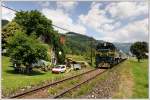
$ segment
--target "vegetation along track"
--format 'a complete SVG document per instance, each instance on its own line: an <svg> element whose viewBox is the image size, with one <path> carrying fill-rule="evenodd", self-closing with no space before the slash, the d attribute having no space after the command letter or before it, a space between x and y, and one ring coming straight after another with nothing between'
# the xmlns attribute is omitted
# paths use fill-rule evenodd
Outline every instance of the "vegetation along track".
<svg viewBox="0 0 150 100"><path fill-rule="evenodd" d="M78 75L77 75L67 78L60 80L56 81L52 83L47 84L43 86L39 87L26 91L19 94L14 95L7 98L22 98L26 95L28 95L28 94L37 92L41 90L49 87L54 85L59 84L68 80L70 80L83 75L87 74L96 70L97 69L93 69L91 70L90 70L86 72L82 73Z"/></svg>
<svg viewBox="0 0 150 100"><path fill-rule="evenodd" d="M105 72L107 70L105 69L97 69L97 73L96 71L94 75L90 75L90 77L88 77L88 78L84 80L84 79L79 83L61 92L54 96L53 98L58 98L69 92L74 89L77 88L83 84L88 82L89 81L93 79L99 75Z"/></svg>
<svg viewBox="0 0 150 100"><path fill-rule="evenodd" d="M78 87L85 83L86 83L91 80L98 76L99 75L105 72L107 70L105 69L94 69L80 74L78 75L77 75L67 78L51 83L44 86L33 89L23 93L18 94L14 96L9 97L11 98L57 98L61 97L65 94ZM67 82L69 82L72 84L69 84ZM47 92L50 90L52 92ZM64 84L66 83L67 83L68 84Z"/></svg>

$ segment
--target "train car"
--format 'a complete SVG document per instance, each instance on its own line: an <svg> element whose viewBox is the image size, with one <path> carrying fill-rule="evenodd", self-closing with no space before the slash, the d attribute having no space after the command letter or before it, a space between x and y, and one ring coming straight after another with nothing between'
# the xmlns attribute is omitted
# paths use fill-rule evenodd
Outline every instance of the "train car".
<svg viewBox="0 0 150 100"><path fill-rule="evenodd" d="M96 67L99 68L111 68L114 63L117 63L118 59L118 56L116 59L116 53L117 55L116 48L112 43L106 42L102 42L104 43L98 43L96 47L96 55L95 53L96 57L95 60L96 58Z"/></svg>

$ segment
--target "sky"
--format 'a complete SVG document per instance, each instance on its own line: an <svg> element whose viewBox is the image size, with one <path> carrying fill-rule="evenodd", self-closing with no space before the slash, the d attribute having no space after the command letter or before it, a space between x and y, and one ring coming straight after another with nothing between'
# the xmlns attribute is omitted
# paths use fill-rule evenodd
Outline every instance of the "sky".
<svg viewBox="0 0 150 100"><path fill-rule="evenodd" d="M101 1L97 2L89 1L72 1L68 2L54 1L3 1L1 4L9 7L19 11L20 10L27 11L34 10L38 10L49 19L51 19L54 25L64 28L77 33L87 35L92 37L98 40L102 40L110 42L127 42L144 41L148 41L148 3L143 1L144 2L123 2ZM3 7L2 8L2 19L6 19L10 21L15 17L15 12ZM65 33L68 32L57 28L54 28L57 30L61 33Z"/></svg>

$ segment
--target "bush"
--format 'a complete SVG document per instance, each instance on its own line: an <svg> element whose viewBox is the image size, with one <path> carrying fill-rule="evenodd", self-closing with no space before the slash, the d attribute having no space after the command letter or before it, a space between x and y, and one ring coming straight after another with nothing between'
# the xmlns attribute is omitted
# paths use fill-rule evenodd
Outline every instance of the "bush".
<svg viewBox="0 0 150 100"><path fill-rule="evenodd" d="M37 61L41 59L46 60L48 59L47 54L47 50L46 46L42 45L42 43L33 36L27 36L27 35L23 33L18 31L19 32L16 32L14 36L9 38L8 45L8 52L12 60L15 61L16 64L19 65L23 64L26 68L26 72L29 73L32 71L32 63L36 63ZM16 66L19 67L21 66Z"/></svg>

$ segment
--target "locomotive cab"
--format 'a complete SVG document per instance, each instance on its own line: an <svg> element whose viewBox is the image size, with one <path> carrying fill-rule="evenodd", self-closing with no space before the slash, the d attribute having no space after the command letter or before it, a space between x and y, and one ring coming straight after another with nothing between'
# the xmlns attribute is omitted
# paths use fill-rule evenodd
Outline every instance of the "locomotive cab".
<svg viewBox="0 0 150 100"><path fill-rule="evenodd" d="M99 43L96 48L96 67L99 68L111 68L113 64L115 59L114 60L115 52L115 46L111 43L106 42L104 43Z"/></svg>

